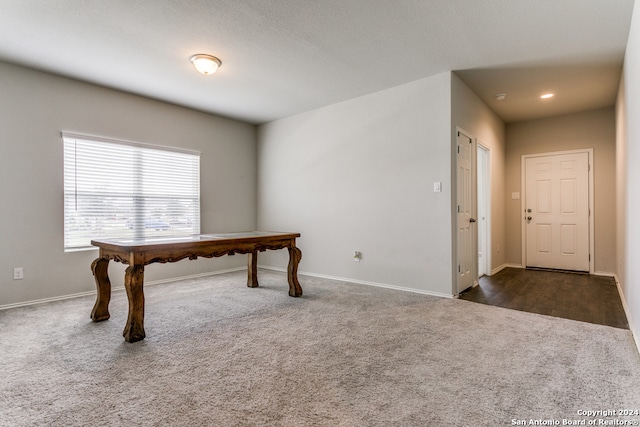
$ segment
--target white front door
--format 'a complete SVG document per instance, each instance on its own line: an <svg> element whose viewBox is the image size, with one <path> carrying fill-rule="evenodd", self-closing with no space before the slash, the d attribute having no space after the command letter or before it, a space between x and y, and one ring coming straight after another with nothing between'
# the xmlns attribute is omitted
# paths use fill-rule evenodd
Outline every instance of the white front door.
<svg viewBox="0 0 640 427"><path fill-rule="evenodd" d="M475 263L477 259L477 253L475 249L475 224L474 194L475 184L473 162L473 156L474 150L472 138L458 131L457 138L457 257L458 262L457 281L457 294L473 285L474 279Z"/></svg>
<svg viewBox="0 0 640 427"><path fill-rule="evenodd" d="M578 271L589 271L590 262L589 255L590 242L589 229L589 152L571 153L525 158L525 210L524 214L526 246L526 266Z"/></svg>

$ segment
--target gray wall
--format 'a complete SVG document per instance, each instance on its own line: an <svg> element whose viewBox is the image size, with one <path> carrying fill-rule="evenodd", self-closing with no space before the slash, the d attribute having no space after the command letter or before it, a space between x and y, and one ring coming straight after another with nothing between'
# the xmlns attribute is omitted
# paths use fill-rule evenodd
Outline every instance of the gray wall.
<svg viewBox="0 0 640 427"><path fill-rule="evenodd" d="M63 251L63 158L60 131L64 130L162 145L188 148L201 151L201 225L203 232L255 229L256 225L256 159L255 126L35 71L0 62L0 194L3 202L0 212L0 306L95 290L89 263L98 255L96 250L67 253ZM244 266L244 257L225 257L163 265L155 264L146 267L145 280L152 281ZM124 269L121 264L111 262L110 273L114 287L121 286ZM24 280L13 280L13 267L24 267Z"/></svg>
<svg viewBox="0 0 640 427"><path fill-rule="evenodd" d="M616 270L615 263L616 243L615 170L616 134L614 108L605 108L596 110L536 120L508 124L506 128L506 191L505 195L507 210L507 263L515 265L522 265L521 244L521 200L511 200L512 192L521 192L521 155L588 148L594 148L594 216L595 272L600 273L613 274Z"/></svg>
<svg viewBox="0 0 640 427"><path fill-rule="evenodd" d="M640 161L640 4L636 2L632 19L621 82L616 105L616 120L617 136L616 140L617 168L616 180L617 184L617 274L629 317L630 327L634 334L637 345L640 351L640 269L637 264L640 259L640 223L637 218L640 207L640 170L637 166Z"/></svg>
<svg viewBox="0 0 640 427"><path fill-rule="evenodd" d="M451 72L435 76L326 107L258 126L258 216L260 229L300 231L302 236L299 242L303 253L299 271L320 275L444 295L452 294L451 243ZM286 266L286 254L261 253L260 265L282 268ZM433 193L434 181L442 181L443 193ZM356 263L353 259L353 251L362 251L362 262Z"/></svg>

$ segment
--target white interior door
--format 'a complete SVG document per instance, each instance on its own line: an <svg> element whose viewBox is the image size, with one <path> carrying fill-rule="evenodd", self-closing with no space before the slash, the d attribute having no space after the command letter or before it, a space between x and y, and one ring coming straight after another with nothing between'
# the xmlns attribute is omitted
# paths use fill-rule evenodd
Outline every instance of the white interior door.
<svg viewBox="0 0 640 427"><path fill-rule="evenodd" d="M526 266L578 271L589 271L590 260L589 255L590 242L589 229L589 152L578 152L525 158L525 210L524 214L526 246Z"/></svg>
<svg viewBox="0 0 640 427"><path fill-rule="evenodd" d="M475 247L475 210L474 201L475 197L474 160L474 150L472 138L458 131L457 142L457 256L458 261L457 284L457 294L471 286L474 280L475 263L477 259L477 253Z"/></svg>

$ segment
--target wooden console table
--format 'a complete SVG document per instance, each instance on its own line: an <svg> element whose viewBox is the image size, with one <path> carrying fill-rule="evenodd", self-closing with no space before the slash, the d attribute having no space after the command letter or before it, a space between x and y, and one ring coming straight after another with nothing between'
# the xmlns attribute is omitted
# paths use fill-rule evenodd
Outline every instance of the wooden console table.
<svg viewBox="0 0 640 427"><path fill-rule="evenodd" d="M296 238L300 237L300 233L283 233L254 231L248 232L221 234L204 234L181 237L164 237L139 240L135 239L110 239L92 240L91 244L100 248L99 256L91 265L97 288L97 299L91 314L91 319L95 322L107 320L110 316L108 309L111 293L111 286L108 274L108 265L110 260L128 264L125 274L124 283L129 303L128 318L123 333L126 342L136 342L145 338L144 321L144 297L143 288L144 266L156 262L164 263L175 262L187 258L192 260L201 257L209 258L237 254L248 254L248 272L247 287L258 287L257 270L257 251L274 250L287 248L289 253L288 273L289 295L293 297L302 296L302 291L297 276L297 269L302 255L295 243Z"/></svg>

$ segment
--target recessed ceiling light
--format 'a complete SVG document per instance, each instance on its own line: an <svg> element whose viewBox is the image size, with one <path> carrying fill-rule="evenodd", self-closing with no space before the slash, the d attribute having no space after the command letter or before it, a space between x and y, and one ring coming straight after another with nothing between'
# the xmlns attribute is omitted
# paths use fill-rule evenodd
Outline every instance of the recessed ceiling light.
<svg viewBox="0 0 640 427"><path fill-rule="evenodd" d="M190 60L198 72L207 75L214 74L221 65L221 61L216 57L211 55L205 54L196 54L191 57Z"/></svg>
<svg viewBox="0 0 640 427"><path fill-rule="evenodd" d="M555 94L553 93L545 93L540 96L541 99L548 99L554 97Z"/></svg>
<svg viewBox="0 0 640 427"><path fill-rule="evenodd" d="M506 93L499 93L495 95L494 94L494 98L498 101L503 101L506 97Z"/></svg>

